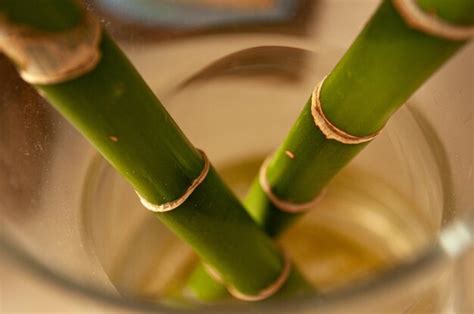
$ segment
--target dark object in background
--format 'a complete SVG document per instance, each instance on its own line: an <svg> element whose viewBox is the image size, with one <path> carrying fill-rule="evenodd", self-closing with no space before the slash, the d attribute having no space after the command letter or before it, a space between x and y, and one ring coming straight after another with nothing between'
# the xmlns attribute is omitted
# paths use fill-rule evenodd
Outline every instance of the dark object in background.
<svg viewBox="0 0 474 314"><path fill-rule="evenodd" d="M268 23L288 20L295 15L296 8L298 7L298 1L290 0L217 1L207 0L180 0L176 1L164 0L137 0L133 1L115 0L97 0L98 6L113 14L121 16L124 20L143 25L153 27L159 26L168 28L191 29L206 27L248 23Z"/></svg>
<svg viewBox="0 0 474 314"><path fill-rule="evenodd" d="M144 35L152 35L151 39L166 39L180 35L186 35L199 33L230 32L237 26L241 32L243 27L248 27L248 31L281 32L289 32L297 34L304 34L306 30L307 13L313 11L309 8L317 1L303 0L136 0L132 1L126 0L93 0L94 6L102 15L127 29L130 35L130 28L137 30L137 35L142 40ZM120 29L115 29L115 35L120 36ZM278 27L285 24L284 28Z"/></svg>

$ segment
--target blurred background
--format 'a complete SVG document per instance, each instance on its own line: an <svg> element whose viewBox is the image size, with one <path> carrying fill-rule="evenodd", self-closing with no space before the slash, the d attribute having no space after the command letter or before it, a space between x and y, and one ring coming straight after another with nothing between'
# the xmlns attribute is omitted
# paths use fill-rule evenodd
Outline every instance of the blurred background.
<svg viewBox="0 0 474 314"><path fill-rule="evenodd" d="M309 90L307 83L314 84L314 79L308 78L308 70L314 62L311 55L300 51L324 51L336 59L350 44L380 2L375 0L193 0L87 0L85 6L100 17L102 23L117 41L156 93L165 97L173 93L178 82L184 86L192 83L193 75L205 68L208 75L219 72L222 67L236 69L249 64L285 62L287 68L264 72L282 85ZM0 54L0 177L0 199L2 229L6 230L12 223L27 228L32 224L28 222L42 215L35 211L44 201L36 188L49 179L49 175L39 170L51 166L40 163L55 153L53 142L59 142L66 146L68 141L81 141L72 130L63 134L64 123L56 121L56 115L40 97L18 77L10 62ZM29 263L28 258L7 248L0 251L0 312L130 312L115 302L108 303L88 293L79 293L69 282ZM465 135L450 127L453 121L462 121L472 132L472 123L474 48L470 45L451 61L416 94L414 103L422 103L420 110L426 110L426 99L440 105L432 109L431 122L439 127L448 150L458 144L454 139ZM101 265L83 265L80 259L75 259L76 248L67 247L68 240L55 237L47 261L53 261L64 258L59 264L67 264L67 270L76 281L93 280L102 291L114 291L104 274L100 274ZM455 262L454 278L460 283L455 286L464 303L461 308L467 313L473 308L474 278L474 254L471 250ZM462 159L465 175L454 188L472 196L472 189L467 183L472 182L472 158ZM53 226L71 238L79 237L68 226L76 222L72 214L64 218L67 222L48 217L47 226ZM72 181L65 185L56 185L56 193L66 195L80 194ZM452 150L462 156L473 155L472 142ZM436 311L429 307L423 307L414 313L450 312L444 305L442 310ZM294 47L297 51L275 48L262 51L253 47ZM457 106L458 113L451 116L443 111L450 106ZM63 200L56 200L55 206L67 208L74 207ZM472 208L472 197L460 201L462 206ZM77 169L71 170L71 177L84 170L77 162ZM83 155L79 145L72 154ZM41 256L41 247L30 248ZM301 107L302 101L295 101L294 106ZM76 163L71 159L64 168ZM448 163L462 163L455 158ZM89 273L91 278L82 278L84 273ZM12 105L19 105L12 111Z"/></svg>

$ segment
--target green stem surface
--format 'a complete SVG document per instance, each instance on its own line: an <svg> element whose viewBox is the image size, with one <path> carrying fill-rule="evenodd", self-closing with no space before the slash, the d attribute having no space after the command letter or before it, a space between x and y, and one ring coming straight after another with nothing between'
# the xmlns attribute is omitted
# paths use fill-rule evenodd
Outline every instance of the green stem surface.
<svg viewBox="0 0 474 314"><path fill-rule="evenodd" d="M101 60L94 70L76 79L57 84L35 86L69 122L75 126L108 161L144 198L153 203L162 203L174 200L180 197L202 170L203 160L200 154L190 143L141 77L110 37L104 33L100 46ZM269 237L258 227L233 194L211 167L206 179L183 204L173 211L154 214L181 238L192 246L198 255L221 274L225 281L243 293L254 295L275 281L282 271L285 263L280 251ZM45 31L56 32L74 26L64 22L64 17L75 18L78 9L73 1L65 1L59 6L55 0L37 1L44 5L33 18L25 6L29 1L9 0L0 2L0 14L13 19L9 21ZM308 288L295 269L283 291L289 293ZM76 21L81 22L82 16Z"/></svg>
<svg viewBox="0 0 474 314"><path fill-rule="evenodd" d="M407 26L390 1L384 1L380 6L346 53L333 70L329 74L322 87L320 96L323 110L328 120L340 129L357 136L365 136L381 130L393 113L445 62L464 45L466 41L452 41L424 34ZM311 98L307 103L283 144L279 147L269 162L267 173L267 178L274 193L281 199L298 203L304 203L316 198L332 178L354 157L365 147L367 143L354 145L341 143L334 140L328 140L315 125L311 112ZM300 214L284 213L274 206L263 191L257 179L255 179L245 200L246 207L257 223L271 236L276 236L288 227ZM422 9L433 12L452 23L474 25L474 1L470 0L443 1L439 0L418 0ZM222 298L222 291L207 283L211 278L202 274L202 267L198 266L194 274L190 277L188 285L200 290L200 294L210 299ZM287 156L286 151L293 152L294 158ZM206 285L209 289L204 291Z"/></svg>

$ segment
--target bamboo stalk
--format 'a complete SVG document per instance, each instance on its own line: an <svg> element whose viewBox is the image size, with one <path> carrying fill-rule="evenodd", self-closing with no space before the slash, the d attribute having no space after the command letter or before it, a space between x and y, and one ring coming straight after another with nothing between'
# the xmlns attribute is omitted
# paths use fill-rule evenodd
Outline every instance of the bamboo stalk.
<svg viewBox="0 0 474 314"><path fill-rule="evenodd" d="M320 98L325 115L332 124L350 134L357 136L367 136L380 131L394 112L444 63L468 41L466 40L450 40L426 34L408 26L394 6L392 1L384 1L380 6L351 46L323 83ZM308 202L316 198L332 178L369 143L346 144L327 138L315 124L311 110L312 98L310 98L283 144L279 147L269 161L266 176L273 193L280 199L298 204ZM254 220L271 236L277 236L302 214L281 211L268 197L257 178L253 183L244 203ZM420 8L428 12L435 12L438 17L461 26L474 24L474 1L468 0L444 1L440 0L418 0ZM203 272L202 266L198 266L190 277L187 285L190 289L199 290L200 295L207 300L215 300L223 297L223 291L207 283L211 278Z"/></svg>
<svg viewBox="0 0 474 314"><path fill-rule="evenodd" d="M341 60L327 77L321 89L321 102L326 117L339 128L351 134L365 136L380 131L391 116L409 97L426 80L466 42L464 41L451 41L427 35L408 27L390 1L384 1L361 33ZM315 127L310 107L312 101L308 101L301 115L285 141L279 148L269 164L267 176L273 192L281 198L298 203L311 201L324 187L336 173L368 144L347 145L328 139ZM246 200L246 204L257 221L264 225L267 232L272 235L279 233L294 218L294 214L283 213L269 203L257 182L252 188ZM466 10L459 20L470 16L472 24L474 6L471 0L458 0L459 6L464 7L470 3L470 10ZM432 1L430 9L441 13L443 1ZM288 158L285 151L290 151L295 155L294 159Z"/></svg>
<svg viewBox="0 0 474 314"><path fill-rule="evenodd" d="M173 201L181 196L201 172L204 166L204 159L198 150L193 147L131 64L109 36L103 32L99 47L100 59L94 69L78 77L52 84L35 84L37 89L107 160L132 186L148 202L156 204ZM280 250L273 242L254 222L233 194L225 185L211 166L205 179L181 206L171 211L153 214L181 238L192 246L198 255L221 274L225 282L242 293L255 295L275 281L283 271L285 262ZM19 34L10 30L20 27L23 32L28 31L28 37L39 35L46 41L85 22L87 15L70 0L59 2L55 0L31 1L5 0L0 2L0 21L9 23L0 24L0 43L18 41ZM289 279L280 291L278 295L296 293L310 288L293 267ZM19 62L14 53L4 43L4 47L23 72L25 63ZM42 42L39 46L43 52L47 43Z"/></svg>

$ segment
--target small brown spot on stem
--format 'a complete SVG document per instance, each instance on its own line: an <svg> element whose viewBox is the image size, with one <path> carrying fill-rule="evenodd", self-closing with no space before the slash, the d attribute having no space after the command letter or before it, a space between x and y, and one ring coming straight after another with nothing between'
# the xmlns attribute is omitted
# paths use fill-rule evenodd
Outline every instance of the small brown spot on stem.
<svg viewBox="0 0 474 314"><path fill-rule="evenodd" d="M295 157L294 153L288 150L286 150L285 153L289 158L294 159Z"/></svg>
<svg viewBox="0 0 474 314"><path fill-rule="evenodd" d="M119 139L115 136L109 136L109 139L114 142L117 142L118 140Z"/></svg>
<svg viewBox="0 0 474 314"><path fill-rule="evenodd" d="M432 9L427 10L427 12L430 16L434 17L438 17L438 13L436 9L434 8L430 8Z"/></svg>

